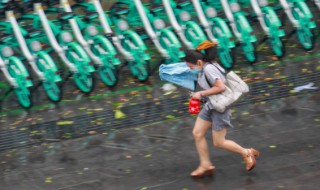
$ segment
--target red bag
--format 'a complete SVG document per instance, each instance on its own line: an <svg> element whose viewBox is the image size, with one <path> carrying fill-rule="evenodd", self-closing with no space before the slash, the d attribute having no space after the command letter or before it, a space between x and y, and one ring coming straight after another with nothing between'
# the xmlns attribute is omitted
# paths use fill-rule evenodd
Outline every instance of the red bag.
<svg viewBox="0 0 320 190"><path fill-rule="evenodd" d="M191 98L189 102L189 112L192 114L197 114L199 113L201 108L200 105L200 100L192 98Z"/></svg>

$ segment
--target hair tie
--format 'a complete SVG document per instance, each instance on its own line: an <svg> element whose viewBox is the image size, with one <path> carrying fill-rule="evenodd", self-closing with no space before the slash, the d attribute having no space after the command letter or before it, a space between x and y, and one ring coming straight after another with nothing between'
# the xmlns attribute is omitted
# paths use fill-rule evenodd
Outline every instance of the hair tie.
<svg viewBox="0 0 320 190"><path fill-rule="evenodd" d="M197 46L196 50L198 51L205 50L209 48L214 47L216 44L216 42L213 42L206 40L204 41Z"/></svg>

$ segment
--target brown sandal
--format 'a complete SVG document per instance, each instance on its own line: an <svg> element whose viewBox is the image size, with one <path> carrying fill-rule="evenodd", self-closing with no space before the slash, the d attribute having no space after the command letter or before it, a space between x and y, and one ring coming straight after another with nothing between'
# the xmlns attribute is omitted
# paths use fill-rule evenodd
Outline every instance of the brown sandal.
<svg viewBox="0 0 320 190"><path fill-rule="evenodd" d="M199 178L203 177L207 175L213 175L214 173L214 171L215 167L213 166L208 167L210 168L205 168L201 166L200 166L190 174L190 176L195 178Z"/></svg>
<svg viewBox="0 0 320 190"><path fill-rule="evenodd" d="M258 157L260 155L259 151L256 150L252 148L248 149L247 148L248 152L247 155L243 156L244 160L246 163L246 169L247 171L251 171L255 166L256 165L256 161L255 157Z"/></svg>

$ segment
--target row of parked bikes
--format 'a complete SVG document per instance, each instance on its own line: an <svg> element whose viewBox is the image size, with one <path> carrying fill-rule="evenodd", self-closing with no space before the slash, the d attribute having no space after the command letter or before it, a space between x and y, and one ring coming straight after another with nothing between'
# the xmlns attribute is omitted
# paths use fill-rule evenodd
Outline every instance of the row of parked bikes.
<svg viewBox="0 0 320 190"><path fill-rule="evenodd" d="M275 55L280 57L284 56L284 45L281 38L285 36L281 20L278 16L277 11L282 9L289 19L303 48L309 50L313 48L315 36L313 30L316 26L311 12L304 0L281 0L277 3L271 3L266 0L205 0L156 0L143 3L139 0L120 0L113 4L110 9L106 11L99 0L76 0L72 5L66 0L36 0L8 1L4 0L1 4L0 11L0 16L3 17L0 22L0 68L14 91L21 106L28 109L32 106L31 87L36 85L30 76L30 72L34 73L50 101L59 102L62 98L62 92L60 84L64 80L59 73L59 67L63 67L69 73L66 79L71 77L78 89L84 93L89 93L93 91L95 81L94 72L97 72L102 82L107 86L111 87L117 85L119 65L127 65L134 77L141 81L148 80L151 56L146 45L146 40L150 40L162 58L162 62L167 64L180 62L184 55L184 49L193 49L201 42L208 39L217 43L218 55L223 66L230 69L235 64L233 53L236 43L240 45L246 59L250 62L256 62L256 46L257 38L247 17L255 17L260 23L264 33ZM253 12L243 12L239 3L251 4ZM320 0L314 0L315 4L320 7ZM166 26L169 22L170 26Z"/></svg>

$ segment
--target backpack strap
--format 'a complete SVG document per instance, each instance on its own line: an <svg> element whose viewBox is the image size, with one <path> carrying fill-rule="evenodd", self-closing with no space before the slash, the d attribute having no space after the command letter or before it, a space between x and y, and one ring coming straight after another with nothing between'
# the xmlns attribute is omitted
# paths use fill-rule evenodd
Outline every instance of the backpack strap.
<svg viewBox="0 0 320 190"><path fill-rule="evenodd" d="M212 65L216 67L220 72L222 75L226 76L226 72L224 72L218 67L214 64L212 62Z"/></svg>
<svg viewBox="0 0 320 190"><path fill-rule="evenodd" d="M206 81L210 88L212 88L212 86L207 77L205 72L204 71L204 76L206 80Z"/></svg>
<svg viewBox="0 0 320 190"><path fill-rule="evenodd" d="M216 64L210 63L215 67L216 67L221 74L225 76L226 76L226 73L221 70L220 68L215 65ZM212 86L209 81L206 75L205 71L202 72L204 72L204 76L210 88L212 87Z"/></svg>

